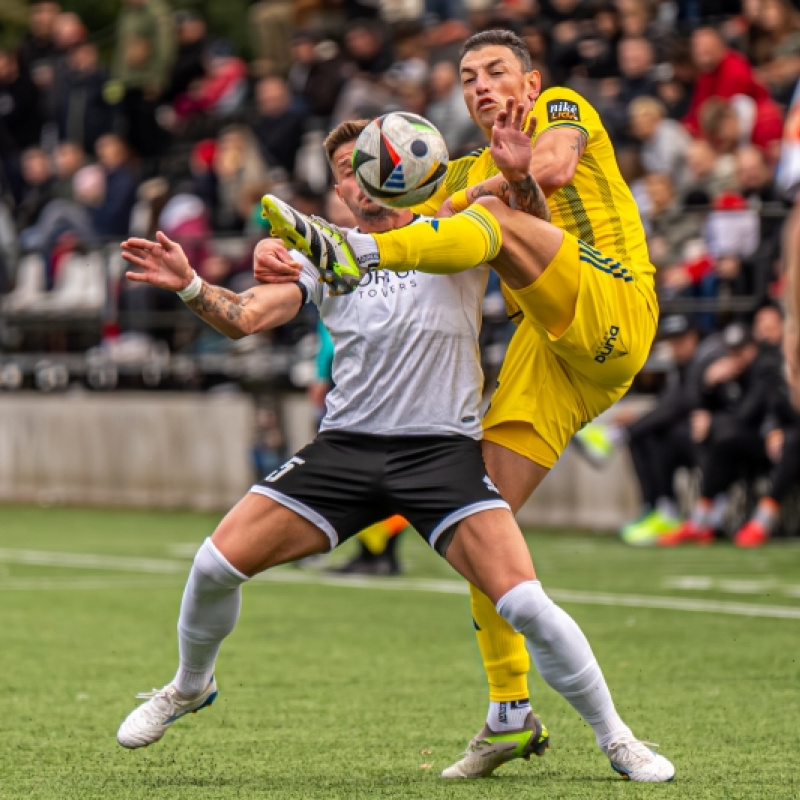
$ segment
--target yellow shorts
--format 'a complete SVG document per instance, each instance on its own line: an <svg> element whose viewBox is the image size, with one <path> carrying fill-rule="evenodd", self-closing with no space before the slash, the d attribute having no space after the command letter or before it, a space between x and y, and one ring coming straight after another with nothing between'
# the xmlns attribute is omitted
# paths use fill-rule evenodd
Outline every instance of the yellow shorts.
<svg viewBox="0 0 800 800"><path fill-rule="evenodd" d="M532 285L521 290L506 290L525 316L512 338L498 380L498 385L484 419L484 437L551 469L575 432L623 396L646 361L656 331L658 310L653 287L567 232L555 259Z"/></svg>

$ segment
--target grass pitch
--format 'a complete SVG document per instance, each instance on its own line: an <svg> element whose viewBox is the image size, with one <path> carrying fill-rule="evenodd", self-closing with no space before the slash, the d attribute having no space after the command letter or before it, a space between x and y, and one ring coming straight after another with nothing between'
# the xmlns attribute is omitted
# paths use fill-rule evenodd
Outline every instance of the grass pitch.
<svg viewBox="0 0 800 800"><path fill-rule="evenodd" d="M115 743L115 729L134 704L134 693L167 683L175 670L175 618L192 551L218 520L201 514L0 507L0 663L4 686L0 694L0 798L132 798L543 798L641 798L800 798L798 700L800 693L800 548L789 543L750 553L723 547L664 551L628 549L609 536L532 533L529 540L542 581L585 628L625 718L640 737L657 741L678 768L675 782L665 786L633 785L617 780L576 713L536 677L531 677L532 703L551 731L552 749L544 759L508 764L495 779L450 783L437 777L482 723L487 695L469 618L468 599L454 573L408 532L400 548L408 569L404 578L330 586L314 569L280 569L277 581L255 581L245 589L241 623L223 648L217 673L221 694L213 707L174 725L162 742L145 750L126 752Z"/></svg>

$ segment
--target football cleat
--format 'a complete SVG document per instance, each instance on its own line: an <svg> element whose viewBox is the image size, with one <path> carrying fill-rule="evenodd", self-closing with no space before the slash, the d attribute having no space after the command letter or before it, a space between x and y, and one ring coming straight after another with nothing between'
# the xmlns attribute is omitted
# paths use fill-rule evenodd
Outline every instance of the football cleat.
<svg viewBox="0 0 800 800"><path fill-rule="evenodd" d="M655 544L659 538L667 534L675 532L681 525L680 520L665 514L657 510L653 510L641 519L624 527L620 533L620 538L627 544L635 546L645 546Z"/></svg>
<svg viewBox="0 0 800 800"><path fill-rule="evenodd" d="M613 455L615 448L606 426L600 423L593 422L586 425L575 434L573 439L579 451L590 464L597 469L603 468Z"/></svg>
<svg viewBox="0 0 800 800"><path fill-rule="evenodd" d="M714 540L714 531L709 527L699 526L690 519L681 525L675 530L663 534L657 540L658 547L671 547L686 544L711 544Z"/></svg>
<svg viewBox="0 0 800 800"><path fill-rule="evenodd" d="M624 779L639 782L667 782L673 780L675 773L675 767L669 760L649 748L658 746L651 743L639 741L632 737L614 741L608 748L607 752L612 768Z"/></svg>
<svg viewBox="0 0 800 800"><path fill-rule="evenodd" d="M262 199L262 216L269 220L272 233L283 241L285 245L306 255L316 268L322 281L331 287L331 293L338 295L350 293L357 287L362 277L368 270L360 267L343 231L336 226L320 218L304 215L272 195L265 195Z"/></svg>
<svg viewBox="0 0 800 800"><path fill-rule="evenodd" d="M147 746L160 740L168 728L176 721L188 713L194 713L212 704L219 693L213 675L206 688L199 695L188 697L179 693L172 683L162 688L138 694L136 698L148 700L133 710L122 723L117 733L117 741L124 747L131 749Z"/></svg>
<svg viewBox="0 0 800 800"><path fill-rule="evenodd" d="M743 548L751 548L760 547L764 545L770 540L770 535L765 526L755 519L751 519L741 528L736 533L734 537L734 543L736 547Z"/></svg>
<svg viewBox="0 0 800 800"><path fill-rule="evenodd" d="M470 742L463 758L444 770L440 775L445 778L480 778L490 776L494 770L509 761L519 758L529 760L531 755L542 756L549 747L549 734L536 715L529 711L522 729L512 732L495 733L486 725Z"/></svg>

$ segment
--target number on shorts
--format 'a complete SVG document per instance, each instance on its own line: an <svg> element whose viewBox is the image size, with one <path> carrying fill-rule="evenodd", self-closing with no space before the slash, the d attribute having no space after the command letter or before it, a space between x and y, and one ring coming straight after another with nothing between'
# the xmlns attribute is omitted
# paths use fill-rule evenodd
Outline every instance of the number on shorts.
<svg viewBox="0 0 800 800"><path fill-rule="evenodd" d="M302 465L306 462L297 456L294 456L276 470L271 473L265 478L265 482L273 482L277 481L296 466Z"/></svg>

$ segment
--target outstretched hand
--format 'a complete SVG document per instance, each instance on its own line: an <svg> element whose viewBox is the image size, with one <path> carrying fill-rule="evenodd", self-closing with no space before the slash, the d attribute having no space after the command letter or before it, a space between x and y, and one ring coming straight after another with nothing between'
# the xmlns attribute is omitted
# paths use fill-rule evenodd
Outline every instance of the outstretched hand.
<svg viewBox="0 0 800 800"><path fill-rule="evenodd" d="M282 242L274 237L261 240L255 247L253 262L255 279L261 284L278 283L294 283L299 280L303 265L293 259Z"/></svg>
<svg viewBox="0 0 800 800"><path fill-rule="evenodd" d="M531 106L526 103L516 103L513 98L507 98L505 109L497 114L491 133L491 155L494 162L504 177L514 180L522 179L529 174L532 151L532 139L538 122L534 115L526 122Z"/></svg>
<svg viewBox="0 0 800 800"><path fill-rule="evenodd" d="M179 291L185 289L194 277L194 272L181 246L159 231L155 242L139 238L130 238L121 243L123 259L139 269L127 271L125 277L135 282L146 283L170 291Z"/></svg>

